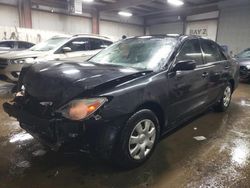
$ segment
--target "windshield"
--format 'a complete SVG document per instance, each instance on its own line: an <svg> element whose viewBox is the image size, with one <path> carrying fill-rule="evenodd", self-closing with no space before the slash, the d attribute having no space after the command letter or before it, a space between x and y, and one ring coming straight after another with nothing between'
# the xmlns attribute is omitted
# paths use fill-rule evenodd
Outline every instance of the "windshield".
<svg viewBox="0 0 250 188"><path fill-rule="evenodd" d="M247 49L237 55L237 57L242 58L250 58L250 49Z"/></svg>
<svg viewBox="0 0 250 188"><path fill-rule="evenodd" d="M125 40L118 42L111 46L105 49L95 56L88 61L99 64L104 64L119 65L128 67L144 69L153 70L158 70L163 67L166 63L177 42L177 39L172 37L159 38L147 36L145 37L133 38Z"/></svg>
<svg viewBox="0 0 250 188"><path fill-rule="evenodd" d="M47 51L54 50L54 49L59 47L65 43L65 42L69 40L69 38L65 37L59 37L55 38L52 38L46 41L40 43L36 45L29 49L32 51Z"/></svg>

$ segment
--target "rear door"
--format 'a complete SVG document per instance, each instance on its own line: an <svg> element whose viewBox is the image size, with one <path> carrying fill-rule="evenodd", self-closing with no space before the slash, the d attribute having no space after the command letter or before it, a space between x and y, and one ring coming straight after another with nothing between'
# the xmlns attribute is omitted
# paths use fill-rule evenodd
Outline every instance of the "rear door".
<svg viewBox="0 0 250 188"><path fill-rule="evenodd" d="M225 83L227 79L228 71L230 69L230 65L227 59L223 53L221 48L220 48L218 44L210 40L203 39L199 39L201 40L201 46L202 48L205 65L208 69L208 74L209 72L208 79L208 83L209 81L208 88L208 104L210 104L218 100L218 97L221 96L221 92L223 91L224 83Z"/></svg>
<svg viewBox="0 0 250 188"><path fill-rule="evenodd" d="M197 66L195 70L187 71L177 71L175 75L169 78L169 82L170 100L171 105L169 116L170 121L178 120L183 118L194 111L205 106L207 99L207 94L208 96L207 89L208 81L206 76L208 68L204 67L202 53L199 40L197 39L189 39L184 43L176 57L175 64L179 61L190 60L195 60Z"/></svg>

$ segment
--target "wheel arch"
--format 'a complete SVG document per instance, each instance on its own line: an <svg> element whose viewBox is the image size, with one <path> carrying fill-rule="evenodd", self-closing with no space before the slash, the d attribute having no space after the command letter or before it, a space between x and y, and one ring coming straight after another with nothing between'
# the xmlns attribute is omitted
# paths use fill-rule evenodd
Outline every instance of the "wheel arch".
<svg viewBox="0 0 250 188"><path fill-rule="evenodd" d="M159 104L156 102L151 101L147 101L140 105L135 109L135 112L140 111L138 110L146 109L150 110L155 114L159 121L159 125L161 130L160 129L161 134L163 129L164 129L165 121L166 123L166 118L164 114L164 111L160 104Z"/></svg>
<svg viewBox="0 0 250 188"><path fill-rule="evenodd" d="M230 79L228 82L230 83L232 87L232 91L236 90L235 89L235 83L234 79Z"/></svg>

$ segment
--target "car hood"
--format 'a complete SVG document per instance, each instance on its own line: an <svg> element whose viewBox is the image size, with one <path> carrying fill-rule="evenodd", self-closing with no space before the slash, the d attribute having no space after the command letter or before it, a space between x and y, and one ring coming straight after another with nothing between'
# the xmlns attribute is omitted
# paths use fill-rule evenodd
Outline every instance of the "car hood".
<svg viewBox="0 0 250 188"><path fill-rule="evenodd" d="M20 59L31 58L35 58L44 56L49 52L30 51L32 50L26 50L22 51L13 51L1 54L0 52L0 58L3 59Z"/></svg>
<svg viewBox="0 0 250 188"><path fill-rule="evenodd" d="M94 64L87 62L82 63L72 62L62 62L54 61L46 63L41 62L32 66L28 67L23 74L22 82L27 92L30 95L40 101L47 102L53 102L57 104L62 104L86 92L92 91L96 88L105 85L104 89L111 87L113 87L118 84L144 75L153 71L148 71L125 67L117 66ZM93 93L90 95L94 95Z"/></svg>
<svg viewBox="0 0 250 188"><path fill-rule="evenodd" d="M250 65L250 58L237 58L237 62L238 61L240 65L244 66L245 65Z"/></svg>

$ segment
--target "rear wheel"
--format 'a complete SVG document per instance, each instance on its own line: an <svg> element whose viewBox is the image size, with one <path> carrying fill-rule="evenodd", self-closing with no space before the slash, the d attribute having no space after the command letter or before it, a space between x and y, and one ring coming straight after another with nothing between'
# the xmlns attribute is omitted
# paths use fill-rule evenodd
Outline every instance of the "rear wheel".
<svg viewBox="0 0 250 188"><path fill-rule="evenodd" d="M215 110L219 112L223 112L226 111L230 104L232 95L232 85L229 83L228 82L224 90L223 95L216 105L214 107Z"/></svg>
<svg viewBox="0 0 250 188"><path fill-rule="evenodd" d="M126 125L122 131L120 139L117 145L115 154L114 159L115 164L123 168L133 168L138 166L147 160L151 155L155 147L159 137L159 131L160 131L158 119L152 111L145 109L137 112L128 120Z"/></svg>

